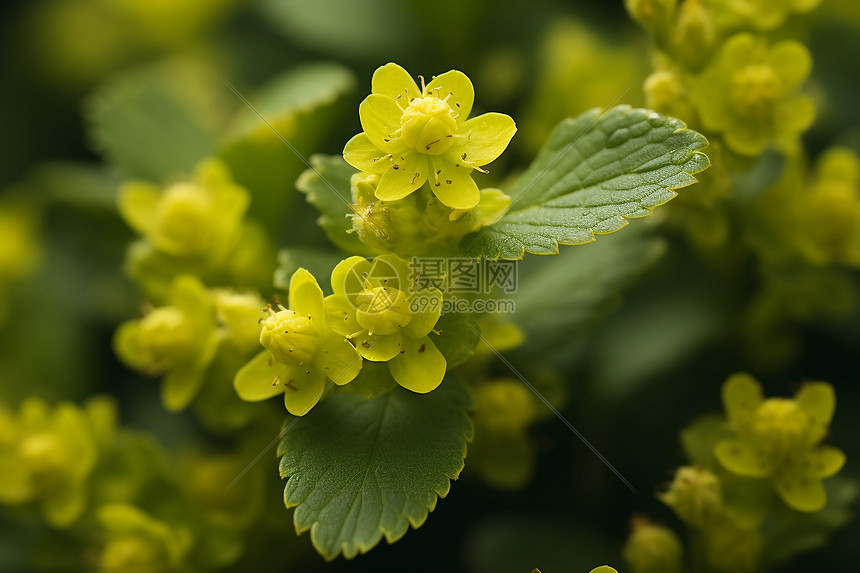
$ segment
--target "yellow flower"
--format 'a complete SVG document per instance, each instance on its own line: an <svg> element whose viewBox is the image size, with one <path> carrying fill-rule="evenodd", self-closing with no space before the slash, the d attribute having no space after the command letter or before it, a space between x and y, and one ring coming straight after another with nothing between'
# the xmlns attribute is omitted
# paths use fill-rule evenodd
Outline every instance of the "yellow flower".
<svg viewBox="0 0 860 573"><path fill-rule="evenodd" d="M375 362L386 362L393 378L403 387L416 393L428 393L440 385L447 369L447 362L429 336L441 314L442 296L438 289L433 288L411 292L407 263L394 255L381 255L372 262L360 257L350 257L335 267L331 280L334 294L325 299L325 310L333 329L352 340L363 358Z"/></svg>
<svg viewBox="0 0 860 573"><path fill-rule="evenodd" d="M162 402L168 410L177 411L186 407L196 396L204 380L204 374L215 354L218 342L215 312L210 294L198 279L189 275L182 275L172 282L167 305L153 309L142 318L126 321L118 327L114 337L114 349L121 361L134 370L153 376L164 375L161 388Z"/></svg>
<svg viewBox="0 0 860 573"><path fill-rule="evenodd" d="M786 504L798 511L814 512L823 508L827 502L822 479L836 474L845 463L845 454L835 447L820 445L827 432L835 407L834 389L825 382L808 382L796 395L794 399L764 399L759 383L748 374L736 374L728 379L723 388L723 399L730 427L737 433L738 438L723 440L716 445L715 454L720 463L729 471L741 476L770 479L776 491Z"/></svg>
<svg viewBox="0 0 860 573"><path fill-rule="evenodd" d="M307 270L300 268L292 276L289 289L290 310L279 305L277 311L269 307L267 317L262 321L261 344L266 348L238 371L234 379L234 386L241 399L248 401L264 400L283 392L286 409L293 415L301 416L310 411L323 395L327 378L339 385L347 384L357 376L362 366L362 360L351 343L327 323L323 294L316 280Z"/></svg>
<svg viewBox="0 0 860 573"><path fill-rule="evenodd" d="M505 149L516 131L515 123L509 116L498 113L489 113L467 120L474 101L474 91L470 79L460 71L452 70L436 77L420 90L406 71L396 64L390 63L377 69L372 78L372 93L360 104L359 115L364 131L351 139L344 148L344 159L356 168L381 176L375 197L383 201L394 201L404 198L429 181L431 190L442 203L454 209L470 209L478 204L481 195L470 174L496 159Z"/></svg>
<svg viewBox="0 0 860 573"><path fill-rule="evenodd" d="M811 98L796 93L811 72L812 60L808 51L802 44L792 41L783 41L769 47L764 39L748 34L736 34L726 41L720 52L697 80L694 89L700 118L707 130L722 133L729 148L743 155L752 156L760 154L772 142L791 150L800 134L812 124L816 110Z"/></svg>
<svg viewBox="0 0 860 573"><path fill-rule="evenodd" d="M0 503L14 505L37 501L47 521L55 527L69 526L79 518L86 508L88 495L87 481L96 463L98 455L97 438L93 426L100 421L97 414L90 414L75 404L64 402L53 408L38 398L28 398L21 406L16 416L0 403Z"/></svg>
<svg viewBox="0 0 860 573"><path fill-rule="evenodd" d="M129 181L121 187L119 197L119 210L122 217L135 231L142 235L159 250L176 256L189 257L208 255L216 259L226 255L239 239L244 215L250 201L250 196L247 190L233 182L228 168L218 159L202 161L197 167L192 181L182 181L171 184L163 190L157 186L143 181Z"/></svg>

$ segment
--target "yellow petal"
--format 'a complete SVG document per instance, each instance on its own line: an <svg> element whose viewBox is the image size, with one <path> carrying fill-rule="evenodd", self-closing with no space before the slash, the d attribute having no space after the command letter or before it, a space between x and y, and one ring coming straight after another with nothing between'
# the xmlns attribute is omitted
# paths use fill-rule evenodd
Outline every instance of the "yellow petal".
<svg viewBox="0 0 860 573"><path fill-rule="evenodd" d="M720 59L720 65L723 70L732 72L742 69L751 64L756 62L755 54L756 46L758 41L754 35L747 33L741 33L730 37L726 42L723 47Z"/></svg>
<svg viewBox="0 0 860 573"><path fill-rule="evenodd" d="M436 287L413 292L410 297L410 308L412 312L412 318L407 326L403 330L404 335L415 339L422 338L430 333L441 315L442 309L442 294Z"/></svg>
<svg viewBox="0 0 860 573"><path fill-rule="evenodd" d="M472 168L461 165L458 167L443 157L433 161L436 172L431 175L430 182L430 187L435 196L445 205L453 209L470 209L476 206L480 199L480 191L471 176Z"/></svg>
<svg viewBox="0 0 860 573"><path fill-rule="evenodd" d="M773 483L778 494L788 506L798 511L807 512L815 512L821 510L826 504L826 493L821 480L810 475L802 473L782 472L774 476Z"/></svg>
<svg viewBox="0 0 860 573"><path fill-rule="evenodd" d="M403 387L417 393L427 393L438 387L445 375L447 364L445 359L430 338L426 336L420 339L403 338L403 352L388 362L390 372L396 381Z"/></svg>
<svg viewBox="0 0 860 573"><path fill-rule="evenodd" d="M176 278L171 286L170 295L170 301L172 305L180 309L189 317L205 312L210 309L213 303L207 289L199 279L191 275L183 275Z"/></svg>
<svg viewBox="0 0 860 573"><path fill-rule="evenodd" d="M420 97L421 93L414 80L405 69L395 63L389 63L378 68L373 75L371 85L371 89L372 93L386 96L394 99L400 96L397 101L402 101L401 106L406 107L412 98Z"/></svg>
<svg viewBox="0 0 860 573"><path fill-rule="evenodd" d="M782 89L787 93L793 91L803 83L810 74L812 67L812 59L810 53L801 43L793 41L783 41L772 47L768 57L768 62L776 71L783 81Z"/></svg>
<svg viewBox="0 0 860 573"><path fill-rule="evenodd" d="M371 268L371 262L364 258L359 256L353 256L346 259L340 263L333 269L331 277L331 285L334 293L345 297L348 303L354 311L357 307L356 296L364 289L366 276L368 276ZM356 328L355 332L360 329Z"/></svg>
<svg viewBox="0 0 860 573"><path fill-rule="evenodd" d="M804 461L804 468L815 477L820 478L825 478L834 475L840 471L844 465L846 460L846 455L840 449L830 446L822 446L810 452Z"/></svg>
<svg viewBox="0 0 860 573"><path fill-rule="evenodd" d="M457 133L467 137L462 139L462 143L456 143L445 153L445 157L455 163L463 162L479 167L491 162L500 156L508 146L517 129L514 121L511 117L504 114L492 112L484 114L469 120L458 127Z"/></svg>
<svg viewBox="0 0 860 573"><path fill-rule="evenodd" d="M284 391L286 384L299 368L295 366L286 366L275 361L268 350L263 350L242 367L235 375L233 384L234 388L241 399L247 401L259 401L267 399Z"/></svg>
<svg viewBox="0 0 860 573"><path fill-rule="evenodd" d="M323 303L324 299L322 291L312 274L303 268L299 268L291 277L289 289L289 308L299 314L322 318L323 314Z"/></svg>
<svg viewBox="0 0 860 573"><path fill-rule="evenodd" d="M392 334L384 335L372 335L364 330L361 334L353 338L356 348L364 359L376 362L386 362L398 355L402 349L402 336L400 331L396 331Z"/></svg>
<svg viewBox="0 0 860 573"><path fill-rule="evenodd" d="M386 286L406 292L410 291L410 274L409 263L397 256L392 254L383 254L374 259L370 270L369 277L374 286Z"/></svg>
<svg viewBox="0 0 860 573"><path fill-rule="evenodd" d="M763 395L761 386L751 375L744 373L737 373L727 379L722 388L722 399L729 423L735 431L743 433L749 426L759 405L763 402Z"/></svg>
<svg viewBox="0 0 860 573"><path fill-rule="evenodd" d="M130 181L122 186L119 192L119 200L118 209L121 216L132 229L140 234L146 235L153 231L156 224L156 217L158 205L161 195L160 189L154 185L140 181Z"/></svg>
<svg viewBox="0 0 860 573"><path fill-rule="evenodd" d="M86 507L87 493L85 486L65 481L61 481L47 490L47 495L42 502L42 510L48 523L55 527L65 527L71 525L83 512Z"/></svg>
<svg viewBox="0 0 860 573"><path fill-rule="evenodd" d="M324 308L326 319L326 326L340 335L347 336L363 329L356 320L356 308L342 295L335 294L327 297L324 302Z"/></svg>
<svg viewBox="0 0 860 573"><path fill-rule="evenodd" d="M322 396L325 389L325 384L326 376L318 369L310 371L299 372L291 383L285 388L284 393L285 407L292 414L296 416L303 416L309 412L316 404Z"/></svg>
<svg viewBox="0 0 860 573"><path fill-rule="evenodd" d="M438 98L443 99L448 98L447 102L455 114L460 114L456 121L461 124L470 115L474 100L474 89L472 83L464 73L457 70L452 70L435 77L426 87L426 94L434 93Z"/></svg>
<svg viewBox="0 0 860 573"><path fill-rule="evenodd" d="M365 133L359 133L349 140L344 148L343 153L344 159L352 166L363 171L380 174L391 167L391 163L386 154L372 143Z"/></svg>
<svg viewBox="0 0 860 573"><path fill-rule="evenodd" d="M723 440L717 444L714 452L719 462L728 470L738 475L749 477L765 477L771 474L773 466L756 449L749 444L740 440Z"/></svg>
<svg viewBox="0 0 860 573"><path fill-rule="evenodd" d="M797 393L794 398L798 405L809 417L813 427L808 434L808 442L811 446L822 440L826 435L834 413L836 403L835 394L832 386L825 382L812 382L804 385Z"/></svg>
<svg viewBox="0 0 860 573"><path fill-rule="evenodd" d="M175 365L165 375L161 384L161 400L165 409L171 412L177 412L187 407L197 394L202 386L204 369L200 368L195 364L190 362L186 362Z"/></svg>
<svg viewBox="0 0 860 573"><path fill-rule="evenodd" d="M342 335L331 333L324 340L321 353L315 363L319 364L326 376L338 385L343 385L352 381L358 374L362 367L362 360L353 344Z"/></svg>
<svg viewBox="0 0 860 573"><path fill-rule="evenodd" d="M386 96L371 94L360 104L359 111L360 122L364 131L371 142L377 147L387 153L393 153L402 149L402 143L394 135L400 128L400 123L402 112L393 99Z"/></svg>
<svg viewBox="0 0 860 573"><path fill-rule="evenodd" d="M380 180L375 193L377 198L384 201L394 201L404 198L417 189L427 180L429 168L427 156L412 151L395 157L392 167L383 174Z"/></svg>

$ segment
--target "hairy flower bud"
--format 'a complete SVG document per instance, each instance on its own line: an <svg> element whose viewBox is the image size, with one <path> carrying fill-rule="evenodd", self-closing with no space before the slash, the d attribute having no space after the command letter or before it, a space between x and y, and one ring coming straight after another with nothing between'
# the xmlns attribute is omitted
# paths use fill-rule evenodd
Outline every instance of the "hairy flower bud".
<svg viewBox="0 0 860 573"><path fill-rule="evenodd" d="M720 481L717 475L702 467L680 467L677 472L667 491L658 497L675 511L679 518L691 526L701 528L712 522L722 511L723 505Z"/></svg>
<svg viewBox="0 0 860 573"><path fill-rule="evenodd" d="M682 545L676 534L668 528L652 524L646 517L634 517L632 521L633 530L627 540L623 549L623 556L630 566L631 573L680 573L682 565Z"/></svg>
<svg viewBox="0 0 860 573"><path fill-rule="evenodd" d="M320 334L310 315L304 316L280 306L278 312L267 308L269 316L262 321L263 328L260 337L261 344L270 351L275 360L283 364L302 364L311 360L315 355L320 343Z"/></svg>

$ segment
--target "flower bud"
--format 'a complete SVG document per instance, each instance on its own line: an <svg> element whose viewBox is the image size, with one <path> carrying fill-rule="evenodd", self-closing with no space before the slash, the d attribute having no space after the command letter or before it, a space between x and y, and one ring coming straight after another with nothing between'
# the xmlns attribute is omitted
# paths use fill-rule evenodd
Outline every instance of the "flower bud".
<svg viewBox="0 0 860 573"><path fill-rule="evenodd" d="M721 487L719 477L707 469L698 467L682 467L676 473L674 479L666 492L658 497L675 511L679 518L691 526L701 528L713 522L716 517L721 514L723 508Z"/></svg>
<svg viewBox="0 0 860 573"><path fill-rule="evenodd" d="M715 37L715 26L707 10L702 4L700 0L684 0L680 6L678 16L674 26L675 56L690 68L695 71L699 70L708 60L714 45Z"/></svg>
<svg viewBox="0 0 860 573"><path fill-rule="evenodd" d="M269 307L269 316L262 321L263 328L260 337L261 344L270 351L276 361L283 364L303 364L312 360L319 346L320 340L319 332L312 320L311 316L300 315L294 311L279 307L280 311L276 312Z"/></svg>
<svg viewBox="0 0 860 573"><path fill-rule="evenodd" d="M141 362L148 364L148 370L155 372L162 372L171 366L178 360L187 355L194 343L192 330L187 323L186 315L178 308L171 306L155 308L140 321L139 343L141 355Z"/></svg>
<svg viewBox="0 0 860 573"><path fill-rule="evenodd" d="M625 7L632 18L656 36L660 36L667 30L670 23L672 21L678 0L625 0Z"/></svg>
<svg viewBox="0 0 860 573"><path fill-rule="evenodd" d="M623 556L628 563L632 573L680 573L682 566L682 545L676 534L668 528L652 524L646 517L634 517L632 521L633 530L623 549Z"/></svg>

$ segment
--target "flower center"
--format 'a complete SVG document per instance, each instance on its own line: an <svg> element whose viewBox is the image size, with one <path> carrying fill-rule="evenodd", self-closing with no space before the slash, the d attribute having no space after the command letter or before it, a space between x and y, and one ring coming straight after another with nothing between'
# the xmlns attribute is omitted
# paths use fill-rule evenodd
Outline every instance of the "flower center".
<svg viewBox="0 0 860 573"><path fill-rule="evenodd" d="M383 286L372 288L367 288L357 295L358 307L356 317L359 324L371 334L385 335L395 333L398 329L407 326L413 316L405 293L393 287Z"/></svg>
<svg viewBox="0 0 860 573"><path fill-rule="evenodd" d="M185 314L179 309L174 307L161 307L153 310L142 319L140 325L140 341L142 348L147 355L148 362L157 370L167 369L183 356L187 354L193 343L191 336L191 329L188 327Z"/></svg>
<svg viewBox="0 0 860 573"><path fill-rule="evenodd" d="M269 315L262 323L263 327L260 337L261 344L269 350L276 361L285 364L303 364L312 360L319 346L320 339L317 327L312 322L310 315L304 316L280 306L280 311L276 313L272 309L268 309Z"/></svg>
<svg viewBox="0 0 860 573"><path fill-rule="evenodd" d="M779 96L780 84L780 79L774 69L767 65L758 64L747 66L733 76L731 100L739 112L746 117L769 117L773 115L775 103Z"/></svg>
<svg viewBox="0 0 860 573"><path fill-rule="evenodd" d="M753 432L758 442L773 454L779 455L786 454L802 446L810 426L809 416L799 407L795 401L786 399L770 399L762 403L757 410L753 424Z"/></svg>
<svg viewBox="0 0 860 573"><path fill-rule="evenodd" d="M401 120L401 135L406 145L422 153L433 155L438 155L443 153L452 145L457 126L453 111L447 102L434 96L427 96L414 99L404 111Z"/></svg>
<svg viewBox="0 0 860 573"><path fill-rule="evenodd" d="M195 254L203 251L209 246L212 226L211 216L211 203L205 195L194 185L190 183L180 183L172 186L165 192L165 196L160 208L158 227L158 233L164 237L182 247L182 249L190 254Z"/></svg>

